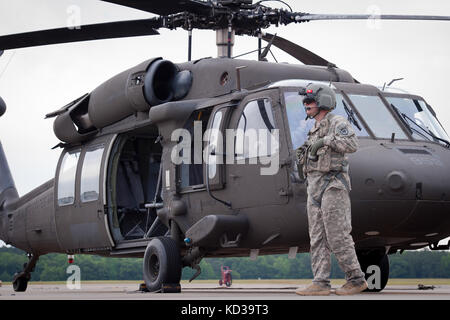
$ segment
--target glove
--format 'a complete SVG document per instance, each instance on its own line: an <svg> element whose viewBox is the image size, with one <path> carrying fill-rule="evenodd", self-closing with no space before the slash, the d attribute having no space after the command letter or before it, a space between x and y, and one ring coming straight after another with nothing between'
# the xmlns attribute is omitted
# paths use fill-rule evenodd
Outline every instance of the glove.
<svg viewBox="0 0 450 320"><path fill-rule="evenodd" d="M306 151L306 150L307 149L302 146L300 147L295 150L296 152L296 156L297 160L301 159Z"/></svg>
<svg viewBox="0 0 450 320"><path fill-rule="evenodd" d="M300 180L305 180L305 178L303 174L303 166L304 158L306 154L307 150L307 147L304 145L295 150L296 152L296 159L297 169Z"/></svg>
<svg viewBox="0 0 450 320"><path fill-rule="evenodd" d="M308 159L315 162L316 161L318 160L317 152L320 148L324 147L324 139L322 138L318 140L311 146L309 156L308 154Z"/></svg>

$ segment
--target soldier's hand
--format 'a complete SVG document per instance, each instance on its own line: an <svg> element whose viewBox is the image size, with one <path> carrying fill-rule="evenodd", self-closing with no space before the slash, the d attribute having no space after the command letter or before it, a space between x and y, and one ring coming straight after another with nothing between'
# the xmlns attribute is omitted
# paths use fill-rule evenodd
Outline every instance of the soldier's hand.
<svg viewBox="0 0 450 320"><path fill-rule="evenodd" d="M300 147L295 150L296 151L296 155L297 159L300 159L305 151L306 150L302 147Z"/></svg>
<svg viewBox="0 0 450 320"><path fill-rule="evenodd" d="M311 146L310 152L308 156L308 159L312 161L316 161L318 160L317 151L325 145L324 143L324 139L322 138L318 140Z"/></svg>

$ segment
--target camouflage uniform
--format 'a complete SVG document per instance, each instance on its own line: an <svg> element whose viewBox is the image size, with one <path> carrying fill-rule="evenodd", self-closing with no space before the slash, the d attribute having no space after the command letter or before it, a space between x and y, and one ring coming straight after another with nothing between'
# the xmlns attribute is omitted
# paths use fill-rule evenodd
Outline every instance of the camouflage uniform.
<svg viewBox="0 0 450 320"><path fill-rule="evenodd" d="M354 248L354 244L351 234L351 207L349 193L351 188L348 170L348 159L345 153L354 153L358 147L357 138L351 126L345 118L341 116L327 113L325 117L312 128L308 134L309 137L302 148L308 148L321 138L324 138L324 146L317 151L318 161L307 160L307 152L301 161L303 165L303 173L306 178L308 199L307 206L310 241L311 264L315 283L330 286L329 278L331 270L331 252L335 255L340 267L344 271L347 281L358 283L364 279L364 274L361 270Z"/></svg>

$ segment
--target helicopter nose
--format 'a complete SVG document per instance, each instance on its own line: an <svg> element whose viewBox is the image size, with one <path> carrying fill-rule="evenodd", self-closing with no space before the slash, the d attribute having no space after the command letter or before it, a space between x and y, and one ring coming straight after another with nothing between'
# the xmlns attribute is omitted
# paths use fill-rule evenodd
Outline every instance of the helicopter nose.
<svg viewBox="0 0 450 320"><path fill-rule="evenodd" d="M370 235L375 231L379 234L395 234L404 237L423 237L427 235L442 235L450 233L450 150L434 144L422 145L414 144L378 145L365 141L359 151L350 157L350 169L352 176L352 213L355 219L355 230L363 234Z"/></svg>

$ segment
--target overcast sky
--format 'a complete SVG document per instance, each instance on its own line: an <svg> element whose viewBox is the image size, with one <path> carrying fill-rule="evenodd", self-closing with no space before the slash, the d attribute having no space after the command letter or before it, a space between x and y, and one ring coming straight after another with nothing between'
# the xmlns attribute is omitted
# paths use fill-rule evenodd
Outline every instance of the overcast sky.
<svg viewBox="0 0 450 320"><path fill-rule="evenodd" d="M147 59L160 56L175 62L187 61L187 32L181 29L171 31L162 29L159 36L96 41L13 50L5 52L0 59L0 94L8 105L7 113L0 119L0 135L19 194L23 195L52 177L61 149L50 150L59 142L53 133L53 119L45 120L44 115L59 108L95 88L110 77ZM308 23L272 28L267 30L297 43L333 62L350 73L361 82L380 86L394 78L406 78L396 85L407 91L423 96L434 109L446 130L450 133L450 117L448 79L450 72L450 22L384 21L375 23L364 21L316 21ZM151 14L115 5L92 0L0 0L0 35L57 27L64 27L79 17L81 24L152 17ZM333 0L297 1L285 0L296 11L315 13L357 13L450 15L450 0L357 0ZM194 31L193 48L193 59L216 55L215 35L213 31ZM257 39L246 37L236 37L235 54L257 49ZM273 48L275 55L279 61L297 63L294 59ZM283 6L275 1L266 4L278 7ZM255 54L246 57L255 60Z"/></svg>
<svg viewBox="0 0 450 320"><path fill-rule="evenodd" d="M3 144L19 194L23 195L53 176L60 149L50 150L59 142L53 133L53 119L44 120L44 115L91 91L110 77L151 57L161 56L175 62L184 62L187 58L187 32L181 29L171 31L162 29L161 35L133 38L96 41L21 49L8 51L0 58L0 94L9 106L7 112L0 120L0 139ZM396 84L401 88L423 96L435 109L446 130L450 133L450 110L447 106L447 77L450 73L449 59L450 55L450 22L385 21L374 23L363 21L315 21L305 24L284 26L268 30L304 46L348 71L361 82L377 85L401 77L406 79ZM147 13L93 0L17 0L13 1L0 0L0 35L57 27L63 27L79 18L81 24L118 20L137 19L153 16ZM442 0L418 1L405 0L389 1L333 1L317 0L313 2L299 1L287 1L295 11L315 13L361 13L450 15L450 2ZM202 31L194 30L193 57L216 56L215 35L214 31ZM236 38L234 53L239 54L256 48L258 40L245 36ZM278 60L295 63L294 59L275 49L274 53ZM256 54L246 57L255 60ZM279 6L275 1L268 5Z"/></svg>

